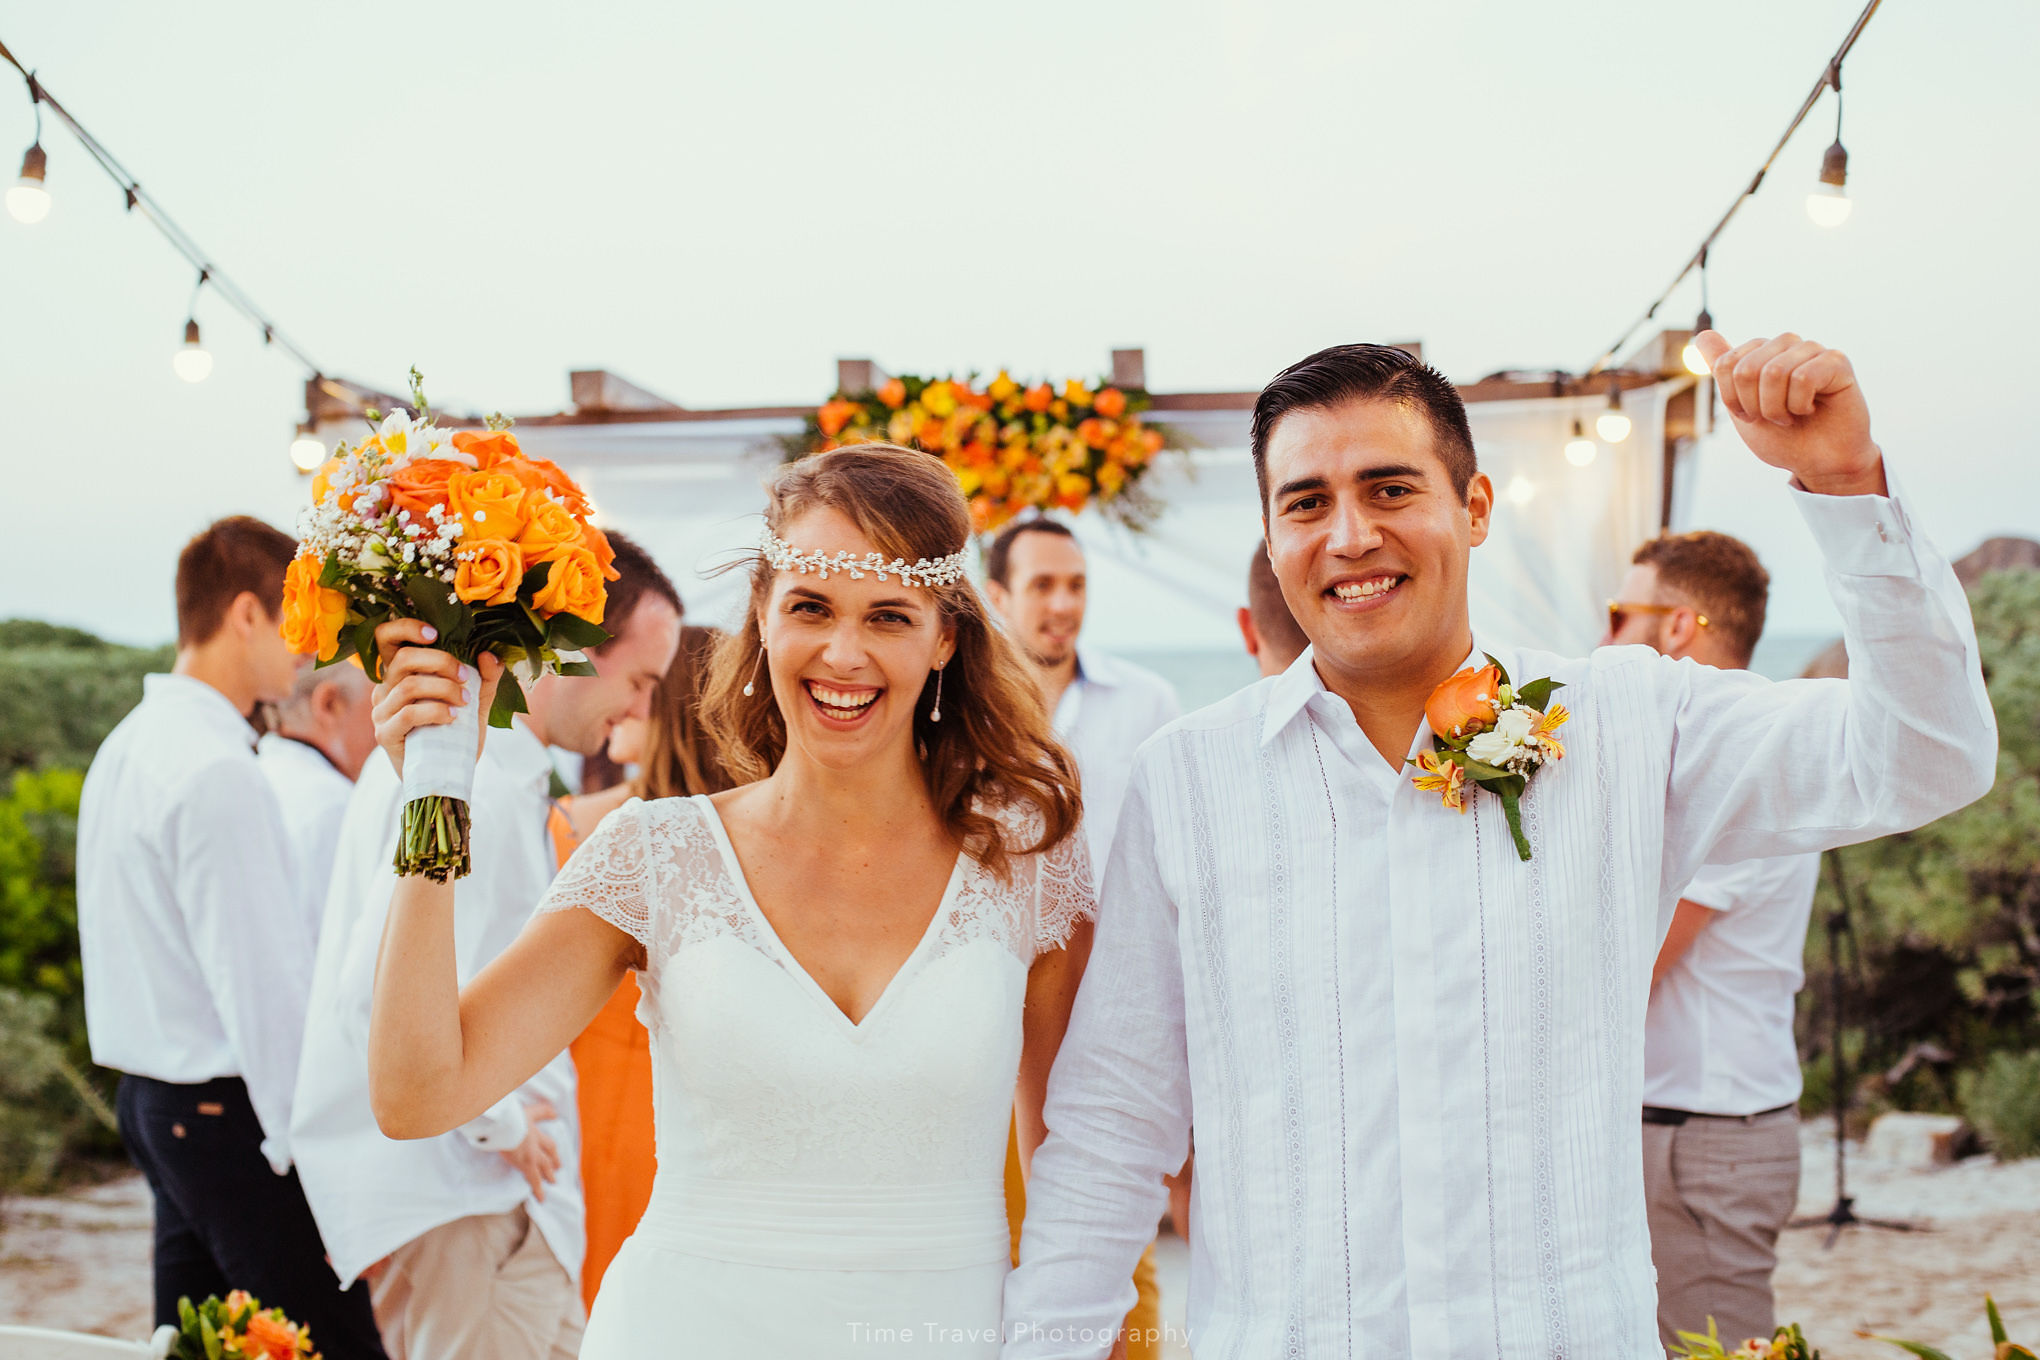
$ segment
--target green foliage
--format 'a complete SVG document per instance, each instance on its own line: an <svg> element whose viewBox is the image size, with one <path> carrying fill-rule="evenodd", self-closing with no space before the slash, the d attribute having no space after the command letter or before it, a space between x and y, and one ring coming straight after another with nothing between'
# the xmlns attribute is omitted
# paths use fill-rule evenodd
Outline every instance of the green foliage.
<svg viewBox="0 0 2040 1360"><path fill-rule="evenodd" d="M1997 780L1985 798L1917 831L1829 853L1809 942L1808 1010L1826 1005L1827 938L1820 922L1845 901L1852 910L1860 959L1844 954L1844 964L1857 975L1848 985L1850 1018L1866 1026L1865 1063L1887 1066L1920 1043L1944 1050L1955 1069L1978 1071L1993 1052L2040 1047L2036 1002L2040 995L2040 570L2018 569L1985 574L1969 590L1986 682L2001 737ZM1889 1095L1903 1106L1947 1106L1953 1093L1946 1076L1920 1065Z"/></svg>
<svg viewBox="0 0 2040 1360"><path fill-rule="evenodd" d="M2019 1054L2003 1051L1993 1053L1980 1071L1962 1073L1959 1084L1959 1098L1965 1118L1980 1132L1989 1148L2004 1160L2018 1159L2040 1155L2040 1049Z"/></svg>
<svg viewBox="0 0 2040 1360"><path fill-rule="evenodd" d="M143 674L169 670L175 655L172 648L135 648L107 643L84 631L35 620L0 620L0 775L17 768L51 766L85 767L108 732L141 699Z"/></svg>
<svg viewBox="0 0 2040 1360"><path fill-rule="evenodd" d="M64 1148L64 1126L50 1118L50 1109L60 1101L61 1047L51 1033L57 1006L50 997L26 995L13 989L0 988L0 1194L45 1189L55 1174Z"/></svg>

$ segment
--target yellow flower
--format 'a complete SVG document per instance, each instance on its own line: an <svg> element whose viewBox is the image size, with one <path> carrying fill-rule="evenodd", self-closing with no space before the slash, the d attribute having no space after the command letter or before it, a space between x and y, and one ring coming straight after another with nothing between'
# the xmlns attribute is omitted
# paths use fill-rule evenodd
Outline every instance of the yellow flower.
<svg viewBox="0 0 2040 1360"><path fill-rule="evenodd" d="M1565 748L1555 735L1557 729L1569 721L1570 715L1563 705L1553 704L1546 713L1542 714L1533 725L1531 733L1535 745L1544 755L1547 760L1560 760L1566 755Z"/></svg>
<svg viewBox="0 0 2040 1360"><path fill-rule="evenodd" d="M1464 813L1466 809L1465 800L1465 768L1457 762L1443 759L1435 751L1424 751L1417 757L1417 764L1425 773L1417 775L1413 782L1419 790L1439 792L1442 806Z"/></svg>
<svg viewBox="0 0 2040 1360"><path fill-rule="evenodd" d="M987 394L997 403L1003 403L1010 400L1019 393L1020 387L1011 377L1007 370L1001 369L997 377L988 385Z"/></svg>
<svg viewBox="0 0 2040 1360"><path fill-rule="evenodd" d="M954 387L947 380L928 384L921 394L919 404L932 415L939 418L948 416L956 409L958 402Z"/></svg>
<svg viewBox="0 0 2040 1360"><path fill-rule="evenodd" d="M1074 406L1089 407L1092 401L1092 394L1087 385L1079 379L1072 378L1066 381L1064 392L1064 399Z"/></svg>

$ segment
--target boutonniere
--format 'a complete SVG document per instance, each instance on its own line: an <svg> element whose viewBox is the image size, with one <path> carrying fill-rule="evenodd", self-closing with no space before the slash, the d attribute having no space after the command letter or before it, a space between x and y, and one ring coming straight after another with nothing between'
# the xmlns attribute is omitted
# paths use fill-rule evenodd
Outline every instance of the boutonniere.
<svg viewBox="0 0 2040 1360"><path fill-rule="evenodd" d="M1499 796L1521 861L1529 861L1533 854L1521 826L1519 802L1531 777L1546 764L1564 758L1565 750L1556 733L1571 717L1562 705L1550 704L1550 694L1564 684L1546 677L1515 687L1502 665L1489 654L1486 666L1462 669L1434 690L1426 705L1426 718L1435 737L1435 748L1408 762L1422 771L1414 779L1419 790L1439 792L1443 806L1464 813L1469 783Z"/></svg>

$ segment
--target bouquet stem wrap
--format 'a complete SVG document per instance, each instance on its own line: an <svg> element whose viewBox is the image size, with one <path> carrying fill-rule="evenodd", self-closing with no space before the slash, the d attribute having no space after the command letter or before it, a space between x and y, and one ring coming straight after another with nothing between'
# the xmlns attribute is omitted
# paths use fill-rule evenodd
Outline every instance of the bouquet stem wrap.
<svg viewBox="0 0 2040 1360"><path fill-rule="evenodd" d="M461 664L463 699L448 723L414 729L405 736L402 786L404 801L395 867L399 876L421 874L438 883L465 876L470 871L470 831L469 810L479 742L479 674L473 665Z"/></svg>

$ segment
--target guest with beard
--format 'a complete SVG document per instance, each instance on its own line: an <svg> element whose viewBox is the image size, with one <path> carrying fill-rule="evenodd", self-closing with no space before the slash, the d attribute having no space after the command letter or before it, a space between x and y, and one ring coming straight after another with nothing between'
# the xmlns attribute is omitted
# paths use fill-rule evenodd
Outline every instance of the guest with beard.
<svg viewBox="0 0 2040 1360"><path fill-rule="evenodd" d="M574 1071L563 1042L508 1092L437 1138L409 1142L384 1138L371 1108L368 1061L374 976L385 928L397 929L392 901L404 882L392 870L403 799L398 770L380 753L366 765L347 812L312 987L293 1132L311 1202L342 1280L370 1279L377 1321L395 1360L565 1360L577 1351L585 1317L577 1282L584 1246ZM471 795L473 871L450 887L454 967L465 977L480 971L515 939L552 882L557 865L545 828L555 773L549 746L586 754L601 750L616 723L644 713L679 644L681 603L671 583L642 548L613 533L614 571L602 624L611 637L590 652L594 676L546 675L525 687L528 709L506 729L488 728Z"/></svg>
<svg viewBox="0 0 2040 1360"><path fill-rule="evenodd" d="M1076 761L1084 793L1084 823L1094 865L1105 866L1136 749L1149 737L1181 713L1173 688L1161 676L1079 643L1087 607L1087 558L1071 530L1059 520L1037 517L1013 521L995 536L985 555L985 595L1028 660L1058 736ZM1160 1292L1152 1246L1133 1271L1138 1300L1124 1321L1129 1360L1144 1360L1160 1354ZM1026 1202L1021 1130L1017 1123L1009 1147L1006 1190L1016 1259Z"/></svg>
<svg viewBox="0 0 2040 1360"><path fill-rule="evenodd" d="M316 941L346 808L365 759L375 750L370 681L355 663L302 669L289 698L269 708L268 729L257 745L257 760L277 797L287 835L300 909Z"/></svg>
<svg viewBox="0 0 2040 1360"><path fill-rule="evenodd" d="M102 743L85 780L78 832L77 901L87 1020L94 1062L123 1073L117 1101L121 1137L154 1193L154 1321L176 1325L179 1301L246 1289L306 1326L331 1360L382 1360L366 1288L340 1290L292 1162L289 1134L315 937L298 904L283 817L255 754L254 707L290 698L300 665L279 632L286 569L297 547L291 537L253 518L235 517L215 523L185 546L175 572L178 643L173 674L146 676L143 700Z"/></svg>
<svg viewBox="0 0 2040 1360"><path fill-rule="evenodd" d="M586 1254L582 1274L582 1299L591 1309L606 1267L636 1227L650 1199L656 1169L652 1065L649 1033L638 1017L641 994L635 973L627 974L606 1005L569 1048L577 1074L582 1143L581 1167L586 1208ZM599 765L635 771L608 787L558 800L548 823L557 858L562 865L608 814L632 798L656 799L711 794L731 786L699 719L700 689L718 633L706 627L683 626L680 650L655 694L647 717L626 719L613 729L604 762L588 761L583 771Z"/></svg>

